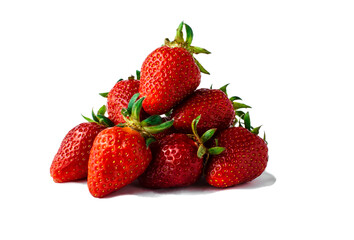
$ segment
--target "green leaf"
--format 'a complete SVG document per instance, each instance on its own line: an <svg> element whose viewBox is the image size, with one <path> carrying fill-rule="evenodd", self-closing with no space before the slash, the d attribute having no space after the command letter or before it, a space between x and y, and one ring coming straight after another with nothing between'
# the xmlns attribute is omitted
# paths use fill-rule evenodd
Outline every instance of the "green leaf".
<svg viewBox="0 0 354 240"><path fill-rule="evenodd" d="M120 127L126 127L126 123L119 123L115 126Z"/></svg>
<svg viewBox="0 0 354 240"><path fill-rule="evenodd" d="M251 107L245 104L237 102L233 102L233 106L235 110L243 108L251 108Z"/></svg>
<svg viewBox="0 0 354 240"><path fill-rule="evenodd" d="M138 98L140 94L138 93L137 93L133 95L128 104L127 110L129 115L131 114L132 110L132 108L134 104Z"/></svg>
<svg viewBox="0 0 354 240"><path fill-rule="evenodd" d="M225 149L224 147L213 147L208 149L208 153L211 155L217 155L223 152Z"/></svg>
<svg viewBox="0 0 354 240"><path fill-rule="evenodd" d="M249 113L248 111L244 116L244 120L245 128L250 131L251 131L251 125Z"/></svg>
<svg viewBox="0 0 354 240"><path fill-rule="evenodd" d="M184 24L186 31L186 40L187 46L190 46L192 42L193 38L193 32L190 26L186 24Z"/></svg>
<svg viewBox="0 0 354 240"><path fill-rule="evenodd" d="M109 93L110 92L106 92L102 93L99 93L100 96L107 98Z"/></svg>
<svg viewBox="0 0 354 240"><path fill-rule="evenodd" d="M108 118L102 115L98 114L97 117L99 119L99 123L103 124L109 127L114 126L114 123Z"/></svg>
<svg viewBox="0 0 354 240"><path fill-rule="evenodd" d="M178 27L176 31L176 35L175 40L177 43L182 43L184 42L183 35L183 31L182 33L184 22L182 21Z"/></svg>
<svg viewBox="0 0 354 240"><path fill-rule="evenodd" d="M126 110L128 109L122 108L121 113L124 117L126 117L130 115L128 111Z"/></svg>
<svg viewBox="0 0 354 240"><path fill-rule="evenodd" d="M210 75L210 74L197 60L197 59L193 57L195 62L199 69L202 73Z"/></svg>
<svg viewBox="0 0 354 240"><path fill-rule="evenodd" d="M146 142L146 146L149 147L150 144L156 141L156 139L152 137L148 138L147 138L145 142Z"/></svg>
<svg viewBox="0 0 354 240"><path fill-rule="evenodd" d="M208 150L204 145L200 145L198 149L197 154L198 158L202 158L208 151Z"/></svg>
<svg viewBox="0 0 354 240"><path fill-rule="evenodd" d="M201 138L201 143L203 144L207 141L214 135L216 130L218 129L214 128L212 129L210 129L203 134Z"/></svg>
<svg viewBox="0 0 354 240"><path fill-rule="evenodd" d="M239 111L235 111L236 116L239 116L242 120L244 118L245 112L238 110Z"/></svg>
<svg viewBox="0 0 354 240"><path fill-rule="evenodd" d="M151 116L141 122L141 125L144 126L149 126L161 124L163 122L162 118L158 115L155 115Z"/></svg>
<svg viewBox="0 0 354 240"><path fill-rule="evenodd" d="M213 84L211 84L210 89L214 89L212 88L213 86Z"/></svg>
<svg viewBox="0 0 354 240"><path fill-rule="evenodd" d="M95 114L93 108L92 111L92 117L95 122L99 122L99 120Z"/></svg>
<svg viewBox="0 0 354 240"><path fill-rule="evenodd" d="M192 52L192 53L197 54L203 53L204 54L210 54L211 52L203 48L194 46L191 46L190 48Z"/></svg>
<svg viewBox="0 0 354 240"><path fill-rule="evenodd" d="M222 91L227 95L227 86L230 84L227 84L223 86L219 89Z"/></svg>
<svg viewBox="0 0 354 240"><path fill-rule="evenodd" d="M218 139L216 137L214 141L215 142L215 146L218 146Z"/></svg>
<svg viewBox="0 0 354 240"><path fill-rule="evenodd" d="M136 71L137 80L140 80L140 72L141 71L137 70Z"/></svg>
<svg viewBox="0 0 354 240"><path fill-rule="evenodd" d="M104 115L106 112L106 106L104 105L99 109L97 114Z"/></svg>
<svg viewBox="0 0 354 240"><path fill-rule="evenodd" d="M268 143L266 139L266 133L264 131L263 139L268 146Z"/></svg>
<svg viewBox="0 0 354 240"><path fill-rule="evenodd" d="M173 121L175 120L169 120L171 121L164 122L158 125L154 126L147 126L143 127L144 130L152 134L156 134L161 132L167 129L173 125Z"/></svg>
<svg viewBox="0 0 354 240"><path fill-rule="evenodd" d="M83 118L89 122L95 122L95 121L89 118L84 116L85 115L81 115Z"/></svg>
<svg viewBox="0 0 354 240"><path fill-rule="evenodd" d="M232 102L236 100L243 100L241 98L237 96L234 96L230 98L231 103Z"/></svg>
<svg viewBox="0 0 354 240"><path fill-rule="evenodd" d="M199 138L199 136L197 132L197 125L201 117L201 115L198 116L194 119L193 120L191 124L192 131L194 135L198 140Z"/></svg>
<svg viewBox="0 0 354 240"><path fill-rule="evenodd" d="M259 126L257 127L252 129L251 132L257 135L259 134L259 129L260 131L261 126Z"/></svg>
<svg viewBox="0 0 354 240"><path fill-rule="evenodd" d="M170 117L172 115L173 109L171 109L171 110L165 113L166 118L167 117Z"/></svg>
<svg viewBox="0 0 354 240"><path fill-rule="evenodd" d="M138 99L134 104L133 104L130 117L135 120L139 122L140 122L140 114L142 106L142 103L145 98L145 97Z"/></svg>
<svg viewBox="0 0 354 240"><path fill-rule="evenodd" d="M117 83L121 81L123 81L122 77L121 79L118 80Z"/></svg>

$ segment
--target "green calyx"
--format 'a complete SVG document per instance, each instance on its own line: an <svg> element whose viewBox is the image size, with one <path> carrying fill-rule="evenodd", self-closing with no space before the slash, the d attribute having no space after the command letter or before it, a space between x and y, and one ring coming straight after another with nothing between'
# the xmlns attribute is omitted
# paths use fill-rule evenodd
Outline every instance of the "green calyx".
<svg viewBox="0 0 354 240"><path fill-rule="evenodd" d="M145 97L139 99L139 93L135 93L132 97L129 102L127 108L123 108L121 112L125 121L125 123L118 124L117 126L122 127L129 127L139 132L143 137L147 139L146 142L147 145L154 142L153 135L161 132L167 129L173 125L173 120L163 122L162 118L158 115L154 115L147 118L141 121L140 117L140 113L142 109L142 104L145 98Z"/></svg>
<svg viewBox="0 0 354 240"><path fill-rule="evenodd" d="M217 129L215 128L207 130L202 136L199 136L197 132L197 126L199 121L201 117L201 115L198 116L198 117L193 120L191 125L193 133L193 135L189 137L193 138L198 146L198 149L197 154L198 158L202 158L202 157L206 156L206 159L208 159L210 155L217 155L221 153L225 150L225 148L216 146L208 149L208 148L203 144L213 137Z"/></svg>
<svg viewBox="0 0 354 240"><path fill-rule="evenodd" d="M233 124L233 126L237 126L235 125L238 124L238 126L246 128L246 129L255 134L258 135L260 130L261 126L256 127L252 127L251 124L249 112L244 113L243 109L247 108L251 108L251 106L245 104L238 101L239 100L243 100L239 97L237 96L233 96L228 99L232 102L233 107L235 111L235 118ZM219 89L222 91L228 96L227 91L227 86L230 84L227 84L223 86ZM265 138L265 132L263 138L266 142ZM212 86L209 88L212 89Z"/></svg>
<svg viewBox="0 0 354 240"><path fill-rule="evenodd" d="M99 93L99 95L105 98L107 98L109 93L110 92L102 92L104 93ZM138 70L136 70L136 79L139 80L140 80L140 71ZM135 80L135 77L132 75L128 77L128 80ZM119 82L123 80L122 78L117 81L118 82Z"/></svg>
<svg viewBox="0 0 354 240"><path fill-rule="evenodd" d="M176 35L174 40L171 42L167 37L165 40L165 44L163 45L170 47L180 47L184 48L189 51L192 55L194 54L198 54L202 53L206 54L210 54L210 52L206 49L194 46L191 46L191 45L193 38L193 32L190 26L183 22L181 22L176 31ZM210 74L197 60L193 55L194 60L201 72L206 74ZM183 33L183 27L185 27L186 33L186 40L184 40Z"/></svg>
<svg viewBox="0 0 354 240"><path fill-rule="evenodd" d="M98 111L96 115L93 110L92 108L92 119L84 116L83 114L82 117L89 122L94 122L101 125L108 127L110 127L114 126L114 124L110 119L105 116L104 116L106 112L106 107L104 104Z"/></svg>

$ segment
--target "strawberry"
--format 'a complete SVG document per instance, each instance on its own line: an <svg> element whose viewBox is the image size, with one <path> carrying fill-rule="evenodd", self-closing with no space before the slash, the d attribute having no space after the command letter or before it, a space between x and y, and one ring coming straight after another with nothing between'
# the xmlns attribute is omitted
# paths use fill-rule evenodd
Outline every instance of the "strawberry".
<svg viewBox="0 0 354 240"><path fill-rule="evenodd" d="M147 97L143 104L143 108L149 115L158 114L162 114L167 112L186 97L192 93L199 86L201 77L201 72L209 74L193 56L193 54L204 53L209 54L210 52L202 48L191 46L193 35L192 29L186 24L182 22L178 27L175 40L171 42L167 39L165 41L165 45L158 48L148 55L142 65L141 72L141 77L139 91L141 95ZM187 33L186 41L184 41L182 31L184 25Z"/></svg>
<svg viewBox="0 0 354 240"><path fill-rule="evenodd" d="M139 177L139 181L142 186L152 188L162 188L188 186L196 182L202 173L203 165L203 156L211 154L219 154L224 148L216 147L208 149L203 144L215 134L216 129L209 129L201 138L196 132L196 127L201 116L199 116L193 121L194 137L192 138L186 134L176 133L167 136L157 143L157 147L153 147L153 160L145 172Z"/></svg>
<svg viewBox="0 0 354 240"><path fill-rule="evenodd" d="M235 117L235 112L233 104L227 96L226 93L219 89L209 89L203 88L197 90L191 95L181 103L174 108L171 116L174 120L174 128L179 132L188 133L192 133L191 125L192 121L199 115L202 115L198 125L198 132L201 133L206 131L211 128L217 128L219 131L228 128L232 123Z"/></svg>
<svg viewBox="0 0 354 240"><path fill-rule="evenodd" d="M211 157L206 167L206 179L209 184L216 187L227 187L232 186L250 181L258 177L266 168L268 160L268 149L266 141L258 136L257 136L259 128L251 128L249 120L249 116L248 112L245 116L245 122L246 128L241 126L237 127L232 127L222 131L216 136L218 145L224 147L225 151L219 155Z"/></svg>
<svg viewBox="0 0 354 240"><path fill-rule="evenodd" d="M90 154L88 166L88 187L91 194L95 197L101 198L113 192L118 190L127 185L139 177L145 170L149 164L152 158L151 152L148 146L151 142L150 136L164 130L168 127L172 126L173 121L163 122L159 116L152 116L140 122L140 112L144 98L136 100L140 94L135 94L130 101L127 109L123 108L122 112L125 123L114 127L108 128L99 133L95 139ZM159 124L155 126L150 126L155 123Z"/></svg>
<svg viewBox="0 0 354 240"><path fill-rule="evenodd" d="M135 80L134 76L130 76L127 80L120 79L108 93L100 93L100 95L107 98L107 110L108 116L116 125L120 123L124 123L125 122L121 113L122 108L127 108L129 101L134 94L138 93L139 89L140 80L140 73L141 72L137 71L137 80ZM141 110L141 117L145 117L148 115Z"/></svg>
<svg viewBox="0 0 354 240"><path fill-rule="evenodd" d="M50 168L50 173L54 181L59 183L82 179L87 177L89 155L91 147L96 136L104 129L112 123L103 116L105 111L104 105L99 111L97 115L93 114L95 121L85 117L89 122L79 124L68 132L64 138L57 153L56 154Z"/></svg>

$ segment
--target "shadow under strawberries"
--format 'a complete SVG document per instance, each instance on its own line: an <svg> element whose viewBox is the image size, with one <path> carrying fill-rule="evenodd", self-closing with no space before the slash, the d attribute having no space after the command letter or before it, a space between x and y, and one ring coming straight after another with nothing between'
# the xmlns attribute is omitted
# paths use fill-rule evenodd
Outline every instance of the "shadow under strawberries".
<svg viewBox="0 0 354 240"><path fill-rule="evenodd" d="M153 189L145 188L141 187L137 180L129 185L105 197L106 198L112 198L120 196L129 195L134 195L142 197L160 197L164 195L194 195L209 194L218 192L223 191L230 191L238 189L255 189L270 186L276 182L276 178L271 174L267 172L263 172L263 174L257 178L250 182L242 184L227 188L216 188L211 186L206 183L205 179L201 178L199 181L192 185L187 187L183 187L162 189Z"/></svg>

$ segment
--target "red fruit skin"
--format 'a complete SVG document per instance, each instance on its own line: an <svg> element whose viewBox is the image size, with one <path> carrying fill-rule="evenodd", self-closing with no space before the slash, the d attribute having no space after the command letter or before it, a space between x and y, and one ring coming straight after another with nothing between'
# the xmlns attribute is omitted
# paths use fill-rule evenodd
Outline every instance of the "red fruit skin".
<svg viewBox="0 0 354 240"><path fill-rule="evenodd" d="M53 178L54 182L58 183L72 181L86 178L88 170L88 163L90 152L91 147L95 138L105 127L96 123L82 123L78 125L69 131L63 139L58 151L55 156L50 168L50 174Z"/></svg>
<svg viewBox="0 0 354 240"><path fill-rule="evenodd" d="M127 108L128 104L130 100L133 95L139 92L139 87L140 81L131 79L132 80L124 80L117 82L114 86L110 91L107 97L107 108L108 118L116 125L120 123L125 123L125 122L121 113L122 108ZM140 115L141 119L147 117L147 114L142 110Z"/></svg>
<svg viewBox="0 0 354 240"><path fill-rule="evenodd" d="M267 145L263 139L242 127L233 127L220 132L216 137L219 142L218 146L225 147L225 151L219 155L212 156L209 160L206 169L206 179L209 184L216 187L227 187L232 186L250 181L261 175L267 166L268 158L268 149Z"/></svg>
<svg viewBox="0 0 354 240"><path fill-rule="evenodd" d="M143 103L143 108L149 115L159 115L167 112L186 97L192 93L199 86L201 78L201 73L192 56L186 49L178 47L170 48L172 47L163 46L150 53L143 63L141 70L140 86L139 91L141 95L146 97Z"/></svg>
<svg viewBox="0 0 354 240"><path fill-rule="evenodd" d="M172 134L167 136L158 142L158 147L154 149L152 162L144 173L138 178L141 185L150 188L165 188L187 186L192 184L198 180L202 173L203 163L203 159L197 157L197 146L195 142L184 134Z"/></svg>
<svg viewBox="0 0 354 240"><path fill-rule="evenodd" d="M203 88L197 90L191 95L181 103L174 108L171 116L174 120L173 126L178 132L187 133L192 133L191 124L193 120L200 115L201 115L197 130L199 134L203 134L206 131L212 128L217 128L219 131L228 128L232 123L235 117L235 111L233 107L232 103L224 92L218 89L207 89Z"/></svg>
<svg viewBox="0 0 354 240"><path fill-rule="evenodd" d="M90 155L88 166L88 188L93 197L101 198L113 192L118 190L127 185L136 179L145 171L152 158L150 149L146 147L145 139L136 131L128 127L121 128L119 127L112 127L104 130L97 136L93 144Z"/></svg>

